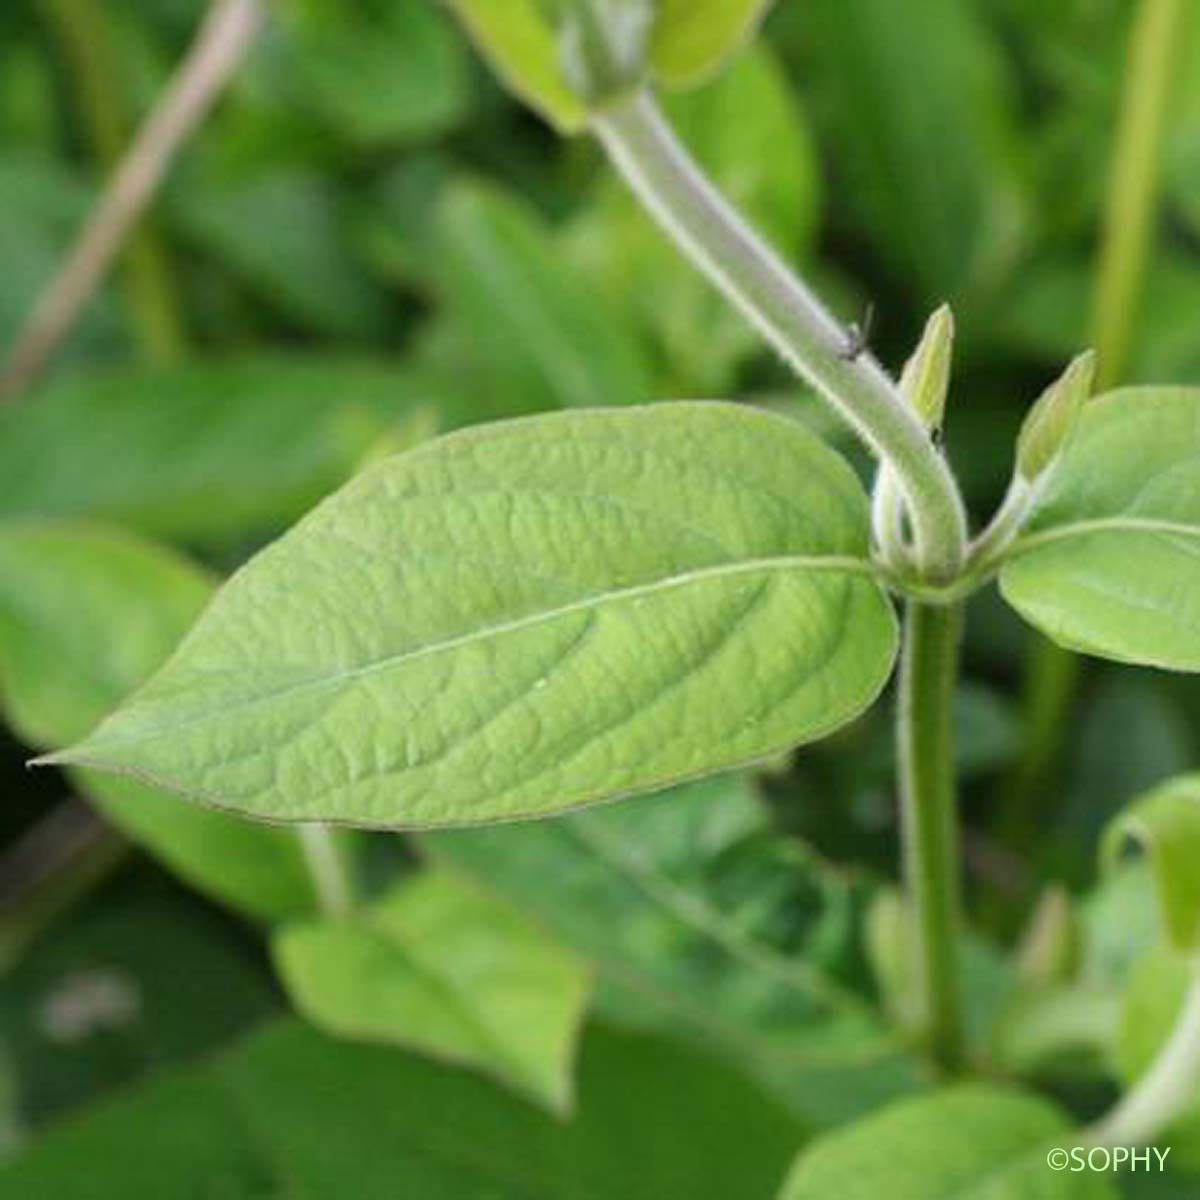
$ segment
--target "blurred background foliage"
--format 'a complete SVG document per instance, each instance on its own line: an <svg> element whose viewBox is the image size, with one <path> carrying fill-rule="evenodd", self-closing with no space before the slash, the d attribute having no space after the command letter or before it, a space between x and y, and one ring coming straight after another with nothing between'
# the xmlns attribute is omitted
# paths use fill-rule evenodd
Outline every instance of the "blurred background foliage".
<svg viewBox="0 0 1200 1200"><path fill-rule="evenodd" d="M7 731L0 747L0 1146L21 1152L0 1173L0 1196L263 1196L392 1195L398 1178L411 1196L768 1197L802 1138L929 1081L878 1015L888 1005L887 901L897 865L889 706L766 773L533 826L426 838L344 838L373 909L370 939L324 928L294 835L165 802L138 784L24 771L31 751L74 739L162 659L220 577L372 458L464 424L555 408L717 395L767 405L819 427L868 469L848 439L650 226L584 138L563 142L499 91L444 12L427 0L288 0L170 177L152 212L44 379L0 411L0 678ZM671 114L703 163L849 322L871 307L875 350L897 368L935 304L952 303L960 336L946 439L978 520L995 504L1010 472L1010 445L1029 400L1092 335L1099 241L1133 5L1122 0L782 0L759 39L716 82L670 99ZM958 714L973 928L970 988L976 1057L993 1072L1037 1079L1086 1116L1114 1094L1125 977L1156 934L1143 880L1133 868L1098 886L1094 864L1098 831L1128 798L1198 761L1200 693L1193 682L1088 664L1071 719L1046 730L1023 696L1030 635L987 596L974 603ZM12 0L0 8L0 346L11 345L124 145L169 78L203 15L199 0ZM1200 383L1200 19L1185 41L1167 129L1163 192L1124 379ZM451 950L457 938L556 963L557 1016L512 996L513 1021L562 1030L553 1046L487 1023ZM1022 974L1003 958L1056 878L1082 947L1066 968ZM417 863L446 880L454 911L411 890ZM1020 764L1049 739L1052 774L1031 796ZM119 1093L121 1098L42 1140L43 1127ZM573 1031L586 990L593 991L576 1076ZM562 1108L576 1094L576 1117L564 1125L524 1097ZM322 1035L288 1016L287 993ZM106 1191L85 1190L103 1161Z"/></svg>

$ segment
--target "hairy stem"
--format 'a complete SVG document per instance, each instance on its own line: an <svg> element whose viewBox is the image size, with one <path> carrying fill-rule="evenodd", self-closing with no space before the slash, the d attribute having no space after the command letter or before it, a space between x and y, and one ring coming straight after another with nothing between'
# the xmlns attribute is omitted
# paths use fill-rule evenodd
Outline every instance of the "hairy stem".
<svg viewBox="0 0 1200 1200"><path fill-rule="evenodd" d="M790 364L835 407L882 460L895 471L911 517L918 566L928 579L949 580L958 572L965 554L966 526L964 510L955 479L920 420L870 353L853 345L854 339L719 193L678 140L651 96L643 91L592 116L593 128L628 185L677 245L757 327Z"/></svg>
<svg viewBox="0 0 1200 1200"><path fill-rule="evenodd" d="M15 345L0 385L0 398L15 394L35 378L68 333L145 211L183 142L202 120L256 38L266 16L262 0L214 0L191 49L117 169L61 270L44 289Z"/></svg>
<svg viewBox="0 0 1200 1200"><path fill-rule="evenodd" d="M343 849L337 842L335 832L325 823L308 823L298 826L297 832L321 912L330 917L343 917L353 910L356 898L351 869Z"/></svg>
<svg viewBox="0 0 1200 1200"><path fill-rule="evenodd" d="M1192 983L1169 1039L1145 1074L1108 1115L1089 1131L1090 1140L1097 1145L1118 1146L1146 1145L1164 1131L1193 1104L1200 1100L1200 958L1192 963Z"/></svg>
<svg viewBox="0 0 1200 1200"><path fill-rule="evenodd" d="M931 1053L946 1069L956 1070L963 1058L962 1009L958 963L958 943L961 919L960 840L954 775L952 705L958 674L962 608L910 601L906 609L898 710L898 744L905 883L913 919L917 995L914 1009Z"/></svg>
<svg viewBox="0 0 1200 1200"><path fill-rule="evenodd" d="M41 0L41 9L69 67L84 128L94 158L106 175L117 167L126 141L126 116L118 100L116 83L119 73L109 51L109 33L99 0ZM151 228L142 228L130 239L126 251L124 280L135 339L144 357L151 361L166 361L179 356L185 341L180 307L164 246Z"/></svg>
<svg viewBox="0 0 1200 1200"><path fill-rule="evenodd" d="M1091 339L1098 356L1097 392L1109 390L1125 379L1154 233L1162 176L1162 152L1168 107L1184 32L1185 8L1182 0L1142 0L1134 17L1126 66L1124 92L1110 170L1104 226L1094 289ZM1034 644L1026 676L1023 706L1026 726L1033 738L1010 784L1004 808L1011 832L1019 836L1027 823L1027 813L1054 776L1060 762L1081 675L1080 659L1040 638Z"/></svg>

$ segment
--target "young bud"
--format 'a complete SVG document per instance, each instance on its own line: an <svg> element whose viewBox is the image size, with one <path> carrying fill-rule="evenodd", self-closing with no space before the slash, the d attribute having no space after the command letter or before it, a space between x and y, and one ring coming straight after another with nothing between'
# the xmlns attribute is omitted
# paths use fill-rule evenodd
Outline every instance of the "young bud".
<svg viewBox="0 0 1200 1200"><path fill-rule="evenodd" d="M940 428L944 416L950 376L955 329L953 315L948 305L943 305L929 318L917 349L904 368L900 383L901 391L929 429Z"/></svg>
<svg viewBox="0 0 1200 1200"><path fill-rule="evenodd" d="M1061 455L1074 431L1083 405L1091 393L1096 363L1095 354L1090 351L1075 359L1061 378L1044 392L1027 416L1018 439L1017 454L1017 472L1024 480L1031 483L1039 479Z"/></svg>

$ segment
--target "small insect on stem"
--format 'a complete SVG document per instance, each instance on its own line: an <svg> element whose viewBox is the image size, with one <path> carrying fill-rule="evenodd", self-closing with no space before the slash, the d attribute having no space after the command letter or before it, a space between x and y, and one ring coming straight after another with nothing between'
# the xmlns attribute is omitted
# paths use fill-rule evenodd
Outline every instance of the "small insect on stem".
<svg viewBox="0 0 1200 1200"><path fill-rule="evenodd" d="M847 338L845 346L837 352L837 358L841 361L852 363L862 356L868 346L874 319L874 305L869 303L866 307L861 324L857 322L851 322L847 330Z"/></svg>

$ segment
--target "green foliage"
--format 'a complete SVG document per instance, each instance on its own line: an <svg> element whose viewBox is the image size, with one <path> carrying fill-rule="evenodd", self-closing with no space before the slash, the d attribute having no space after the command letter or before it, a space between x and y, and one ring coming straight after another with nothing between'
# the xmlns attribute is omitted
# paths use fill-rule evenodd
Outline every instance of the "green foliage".
<svg viewBox="0 0 1200 1200"><path fill-rule="evenodd" d="M689 1037L719 1051L773 1089L807 1125L823 1127L846 1119L918 1085L911 1062L843 978L854 971L858 955L853 927L860 889L799 844L773 836L766 808L744 776L730 775L688 785L632 804L610 806L526 826L505 826L423 835L421 846L475 876L531 914L595 965L600 977L597 1005L612 1020Z"/></svg>
<svg viewBox="0 0 1200 1200"><path fill-rule="evenodd" d="M798 0L690 0L287 0L172 168L139 236L30 394L0 408L0 778L0 1155L0 1197L490 1197L496 1200L768 1200L807 1136L791 1196L1112 1197L1110 1179L1047 1168L1047 1147L1077 1144L1121 1084L1138 1090L1105 1127L1150 1111L1177 1168L1200 1162L1200 1118L1163 1064L1194 1056L1193 1010L1180 1007L1200 927L1194 775L1200 728L1194 681L1094 667L1074 712L1048 718L1068 673L1038 670L1023 701L1013 692L1023 627L992 590L971 604L961 686L930 707L908 693L867 712L896 654L892 600L956 601L995 573L1016 609L1060 642L1121 661L1200 670L1196 392L1138 388L1085 405L1083 361L1028 416L1003 514L945 592L916 577L909 543L929 496L890 502L905 454L956 477L974 519L1000 501L1028 387L1092 341L1097 235L1129 286L1129 310L1097 349L1130 382L1197 375L1199 26L1184 5L984 0ZM0 344L11 345L125 143L185 55L203 7L187 0L54 0L0 9ZM876 465L662 232L665 224L719 281L757 255L654 135L653 83L671 122L719 187L865 343L814 320L816 375L914 409L885 437L874 547L862 488L842 462L796 423L847 452L861 479ZM919 882L937 874L905 838L924 767L895 754L895 721L952 729L960 804L967 919L932 933ZM923 1008L932 944L964 991L965 1075L1014 1081L933 1091ZM591 143L560 143L473 63L457 17L512 90L562 129L581 130L603 105L605 139L640 192L670 180L652 219ZM26 771L28 754L79 739L121 703L92 746L112 770ZM1117 112L1165 113L1162 195L1150 136L1111 152ZM950 412L950 308L935 312L890 399L864 351L899 366L930 310L950 297L958 321ZM1181 16L1151 62L1128 51L1139 13ZM222 1057L213 1052L288 1001L318 1028L282 1023ZM123 854L124 840L61 801L70 788L177 876ZM1130 1200L1195 1195L1196 1179L1125 1177ZM739 302L766 306L782 276L762 258ZM367 839L337 824L482 826ZM746 405L630 407L673 396L738 396ZM561 411L407 450L446 429ZM796 292L774 316L805 327L808 305ZM585 998L608 1026L579 1031ZM660 788L627 805L569 809Z"/></svg>
<svg viewBox="0 0 1200 1200"><path fill-rule="evenodd" d="M629 329L561 261L541 220L518 199L481 186L462 184L450 191L443 200L436 224L439 281L447 314L458 324L470 353L490 377L494 372L511 380L522 393L523 411L643 403L652 396L652 384L642 350Z"/></svg>
<svg viewBox="0 0 1200 1200"><path fill-rule="evenodd" d="M1200 392L1180 387L1119 390L1086 405L1074 440L1047 484L1015 556L1003 566L1000 583L1006 599L1035 627L1066 647L1121 661L1192 671L1200 670L1200 578L1196 548L1200 532L1200 498L1194 484L1194 463L1200 451Z"/></svg>
<svg viewBox="0 0 1200 1200"><path fill-rule="evenodd" d="M581 960L553 944L521 915L449 871L423 871L348 918L330 918L284 927L274 938L274 956L297 1009L333 1035L405 1045L444 1061L478 1067L563 1114L572 1107L574 1052L590 981Z"/></svg>
<svg viewBox="0 0 1200 1200"><path fill-rule="evenodd" d="M1040 480L1065 451L1076 429L1084 404L1090 395L1095 374L1096 363L1094 354L1088 353L1075 359L1064 374L1041 395L1026 418L1019 435L1016 454L1018 474L1030 484Z"/></svg>
<svg viewBox="0 0 1200 1200"><path fill-rule="evenodd" d="M278 165L261 168L240 178L204 177L176 201L173 219L183 239L233 272L258 299L300 329L355 340L384 333L388 325L385 299L357 264L349 240L347 201L327 178L303 166Z"/></svg>
<svg viewBox="0 0 1200 1200"><path fill-rule="evenodd" d="M865 1200L884 1194L903 1200L1113 1200L1120 1194L1103 1174L1051 1172L1045 1154L1069 1132L1069 1122L1052 1104L1033 1095L988 1085L963 1085L899 1103L849 1128L825 1136L802 1153L780 1195L780 1200Z"/></svg>
<svg viewBox="0 0 1200 1200"><path fill-rule="evenodd" d="M170 664L127 705L60 761L127 771L243 813L278 819L325 819L371 826L437 826L546 814L759 759L828 732L863 711L886 681L895 655L895 621L880 587L863 573L868 507L855 478L834 454L793 422L728 405L678 404L631 411L564 414L468 431L376 466L335 496L227 585Z"/></svg>
<svg viewBox="0 0 1200 1200"><path fill-rule="evenodd" d="M436 5L420 0L359 0L348 4L341 0L291 0L279 8L284 30L283 63L299 78L299 91L308 108L356 146L385 147L440 135L464 117L469 99L468 77L462 44Z"/></svg>
<svg viewBox="0 0 1200 1200"><path fill-rule="evenodd" d="M489 0L449 0L469 33L509 88L564 132L575 132L585 127L589 103L610 98L613 90L635 87L639 78L652 71L668 86L694 85L711 75L750 35L770 5L768 0ZM617 60L597 75L595 47L617 51ZM647 38L641 35L646 16L652 17ZM579 58L590 58L591 78ZM585 53L589 40L593 46L591 54Z"/></svg>
<svg viewBox="0 0 1200 1200"><path fill-rule="evenodd" d="M173 368L95 373L53 384L0 411L0 517L82 517L111 520L155 536L202 544L250 538L282 529L345 478L378 437L439 395L435 384L414 370L367 359L271 355L255 355L224 362L214 360Z"/></svg>
<svg viewBox="0 0 1200 1200"><path fill-rule="evenodd" d="M1007 67L987 29L979 6L954 0L912 0L900 6L889 0L804 0L789 14L808 53L804 63L845 182L840 194L883 260L928 302L948 298L960 309L963 301L988 288L1024 239L1026 221L1019 166L1014 153L1016 134Z"/></svg>
<svg viewBox="0 0 1200 1200"><path fill-rule="evenodd" d="M659 13L654 30L651 53L655 73L668 86L694 85L714 73L736 48L749 38L772 4L774 0L658 0Z"/></svg>
<svg viewBox="0 0 1200 1200"><path fill-rule="evenodd" d="M14 967L5 966L0 1008L14 1107L31 1131L166 1069L219 1049L277 1012L277 1001L267 975L228 932L219 916L172 890L160 878L106 891L56 927L53 937L41 941Z"/></svg>
<svg viewBox="0 0 1200 1200"><path fill-rule="evenodd" d="M1114 1046L1114 1060L1121 1079L1128 1085L1134 1085L1156 1061L1170 1037L1196 972L1191 961L1174 947L1160 944L1152 947L1141 956L1129 974L1124 995L1120 1023ZM1196 1101L1161 1137L1162 1144L1171 1146L1173 1164L1200 1169L1200 1098L1198 1094Z"/></svg>
<svg viewBox="0 0 1200 1200"><path fill-rule="evenodd" d="M476 44L508 87L565 133L583 129L586 119L586 107L564 78L555 29L545 20L538 0L451 0L451 6Z"/></svg>
<svg viewBox="0 0 1200 1200"><path fill-rule="evenodd" d="M0 525L0 687L7 719L33 745L48 747L80 736L159 665L212 594L211 578L171 552L127 534L84 525L16 522ZM202 808L187 808L136 781L78 771L72 777L106 817L199 888L255 916L274 918L310 912L315 899L293 832L250 825Z"/></svg>
<svg viewBox="0 0 1200 1200"><path fill-rule="evenodd" d="M1104 856L1111 863L1119 859L1129 841L1135 841L1149 856L1166 931L1174 946L1183 953L1200 952L1200 873L1196 870L1200 857L1200 776L1192 775L1175 779L1137 800L1109 826L1104 842Z"/></svg>
<svg viewBox="0 0 1200 1200"><path fill-rule="evenodd" d="M268 1029L214 1064L167 1077L62 1129L0 1168L0 1198L18 1200L39 1196L84 1200L99 1196L245 1197L299 1194L307 1200L339 1200L351 1180L360 1200L386 1200L400 1189L423 1200L458 1200L474 1195L504 1200L657 1200L677 1196L697 1200L768 1197L800 1135L794 1124L758 1091L703 1054L656 1040L592 1027L582 1043L578 1117L569 1125L481 1080L390 1048L354 1046L332 1041L290 1021Z"/></svg>

